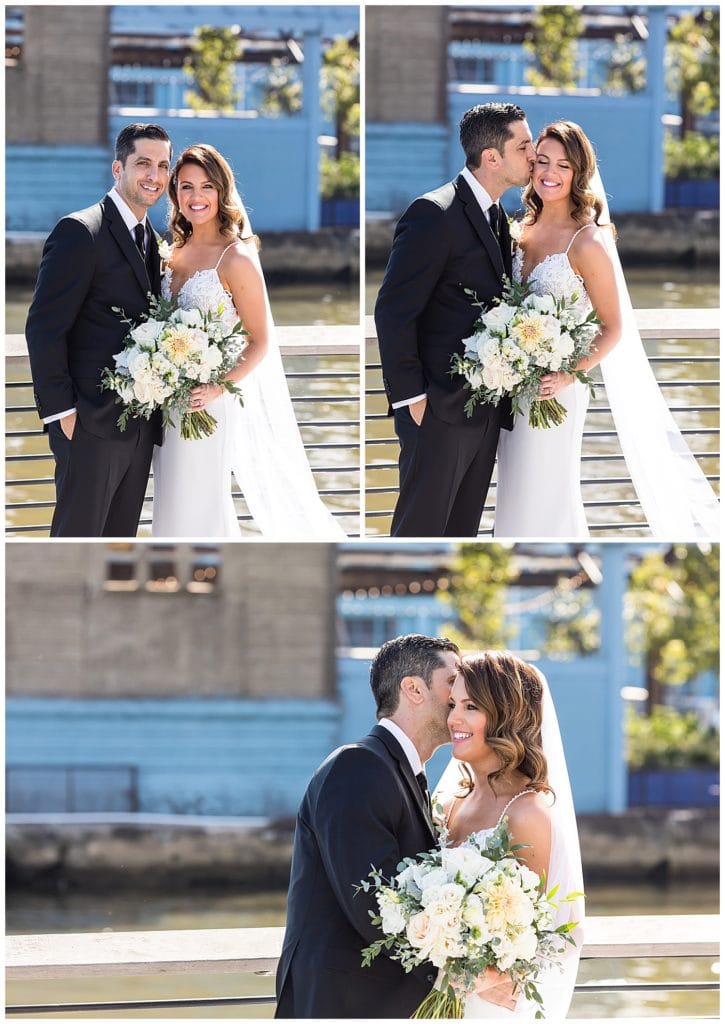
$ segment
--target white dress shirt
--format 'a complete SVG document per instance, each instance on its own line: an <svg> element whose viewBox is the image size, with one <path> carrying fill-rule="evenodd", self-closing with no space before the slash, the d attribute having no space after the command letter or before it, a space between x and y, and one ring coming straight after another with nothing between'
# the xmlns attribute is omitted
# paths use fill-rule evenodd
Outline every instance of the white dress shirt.
<svg viewBox="0 0 725 1024"><path fill-rule="evenodd" d="M136 245L134 230L137 224L141 223L144 228L144 236L146 240L148 228L146 215L140 222L118 191L114 187L107 194L117 208ZM74 407L62 412L43 418L43 424L49 424L72 414L78 410Z"/></svg>
<svg viewBox="0 0 725 1024"><path fill-rule="evenodd" d="M412 741L404 731L396 723L389 719L384 717L379 720L377 724L389 731L400 744L414 774L416 776L424 771L423 764L416 748Z"/></svg>
<svg viewBox="0 0 725 1024"><path fill-rule="evenodd" d="M490 221L489 211L494 202L485 189L468 168L464 167L460 173L469 185L486 218ZM426 398L426 394L423 393L411 398L392 403L391 408L394 410L408 406Z"/></svg>

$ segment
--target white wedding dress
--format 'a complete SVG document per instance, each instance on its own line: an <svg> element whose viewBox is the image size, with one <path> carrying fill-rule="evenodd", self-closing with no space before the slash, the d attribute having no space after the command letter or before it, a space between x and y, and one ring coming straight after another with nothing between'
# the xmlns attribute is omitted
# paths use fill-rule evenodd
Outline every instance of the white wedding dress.
<svg viewBox="0 0 725 1024"><path fill-rule="evenodd" d="M192 440L181 439L179 424L166 428L163 445L154 449L153 463L154 481L152 534L157 537L239 538L241 533L231 492L232 472L257 528L266 539L285 541L300 540L334 541L346 539L346 533L321 501L302 441L288 389L266 289L264 293L267 321L268 347L263 360L239 383L244 405L227 392L206 407L219 424L211 437ZM180 308L208 311L221 309L221 318L231 328L240 320L230 293L225 290L217 271L224 252L215 267L197 271L180 288L176 298ZM162 298L172 300L172 271L168 266L161 279ZM249 243L246 251L261 272L255 244Z"/></svg>
<svg viewBox="0 0 725 1024"><path fill-rule="evenodd" d="M522 414L516 416L512 431L501 430L499 439L494 536L503 538L564 537L572 539L589 537L581 490L580 473L582 439L589 398L589 388L577 380L555 396L568 412L562 424L548 428L532 428L528 422L529 404L522 401ZM568 259L568 253L577 231L565 251L547 256L532 269L527 280L535 294L569 298L575 291L579 296L576 306L583 319L592 308L580 276L575 273ZM523 249L517 245L513 259L513 278L522 281Z"/></svg>
<svg viewBox="0 0 725 1024"><path fill-rule="evenodd" d="M234 396L226 393L207 406L208 412L217 420L218 426L211 436L193 440L182 439L180 432L180 416L175 417L175 426L170 425L165 429L163 446L154 448L153 464L154 484L152 530L153 536L233 538L241 535L231 491L233 418L243 412ZM213 267L197 272L184 283L178 293L178 303L181 308L209 311L222 307L221 319L231 329L239 318L230 295L223 287L217 269ZM171 283L172 271L167 267L162 278L161 288L163 299L172 299Z"/></svg>

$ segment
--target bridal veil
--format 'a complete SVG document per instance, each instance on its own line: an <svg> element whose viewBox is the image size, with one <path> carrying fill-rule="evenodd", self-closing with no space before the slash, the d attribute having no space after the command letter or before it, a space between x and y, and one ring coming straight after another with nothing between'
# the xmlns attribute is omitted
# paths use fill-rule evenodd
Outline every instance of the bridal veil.
<svg viewBox="0 0 725 1024"><path fill-rule="evenodd" d="M268 332L268 350L264 358L242 382L244 407L235 416L232 451L232 469L254 519L266 540L337 540L346 538L345 532L322 502L304 448L288 388L266 287L264 291ZM255 242L249 241L246 249L262 274Z"/></svg>
<svg viewBox="0 0 725 1024"><path fill-rule="evenodd" d="M657 539L677 540L719 539L720 508L716 495L689 448L671 414L652 371L644 349L612 232L603 231L605 242L614 266L622 319L621 341L602 359L600 366L614 422L631 479L653 535ZM598 224L610 224L609 210L601 177L597 168L590 186L604 206Z"/></svg>

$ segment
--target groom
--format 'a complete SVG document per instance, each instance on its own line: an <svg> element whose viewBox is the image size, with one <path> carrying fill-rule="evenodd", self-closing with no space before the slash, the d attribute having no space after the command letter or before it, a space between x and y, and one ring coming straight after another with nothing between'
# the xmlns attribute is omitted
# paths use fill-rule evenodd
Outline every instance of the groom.
<svg viewBox="0 0 725 1024"><path fill-rule="evenodd" d="M389 878L403 858L415 856L436 846L423 764L438 747L450 741L447 725L449 693L460 669L458 649L450 640L411 635L386 642L372 662L370 680L376 703L378 723L366 738L334 751L315 773L300 806L296 826L284 943L277 974L277 1018L408 1018L426 996L435 980L435 969L424 965L407 973L384 953L363 970L361 950L382 935L371 923L369 910L377 908L373 898L353 888L375 867Z"/></svg>
<svg viewBox="0 0 725 1024"><path fill-rule="evenodd" d="M115 185L98 204L62 218L47 238L26 326L26 334L37 409L46 427L55 461L56 504L50 531L52 537L135 537L149 475L153 444L161 442L161 420L131 419L124 432L116 424L120 411L113 392L99 389L103 368L116 366L113 359L129 329L113 306L134 322L149 309L148 294L160 292L160 265L156 236L145 214L167 190L172 147L165 129L153 124L130 124L118 134L112 168Z"/></svg>
<svg viewBox="0 0 725 1024"><path fill-rule="evenodd" d="M509 403L477 406L469 419L463 407L469 394L460 376L451 374L451 357L464 351L463 340L469 336L480 312L464 289L469 289L487 309L502 292L502 275L511 276L511 245L506 217L497 200L509 187L527 185L533 165L534 149L523 109L513 104L489 103L467 110L460 123L460 140L467 164L455 180L415 200L400 219L375 312L385 388L401 446L399 495L392 522L392 536L439 537L476 536L493 470L499 430L513 427Z"/></svg>

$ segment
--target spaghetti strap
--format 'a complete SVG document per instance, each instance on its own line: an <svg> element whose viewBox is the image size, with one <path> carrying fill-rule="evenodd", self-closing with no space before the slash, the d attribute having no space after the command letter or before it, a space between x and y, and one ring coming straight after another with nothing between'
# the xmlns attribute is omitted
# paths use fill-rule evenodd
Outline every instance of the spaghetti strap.
<svg viewBox="0 0 725 1024"><path fill-rule="evenodd" d="M565 251L565 254L568 254L570 248L576 238L580 232L590 227L596 227L597 225L592 221L591 223L584 225L577 230L572 237Z"/></svg>
<svg viewBox="0 0 725 1024"><path fill-rule="evenodd" d="M229 244L223 251L220 256L216 264L214 269L218 270L220 264L224 256L228 250L237 244L238 239Z"/></svg>
<svg viewBox="0 0 725 1024"><path fill-rule="evenodd" d="M537 792L533 789L527 788L514 796L510 799L502 811L498 820L496 828L500 825L509 807L520 797L527 794Z"/></svg>

